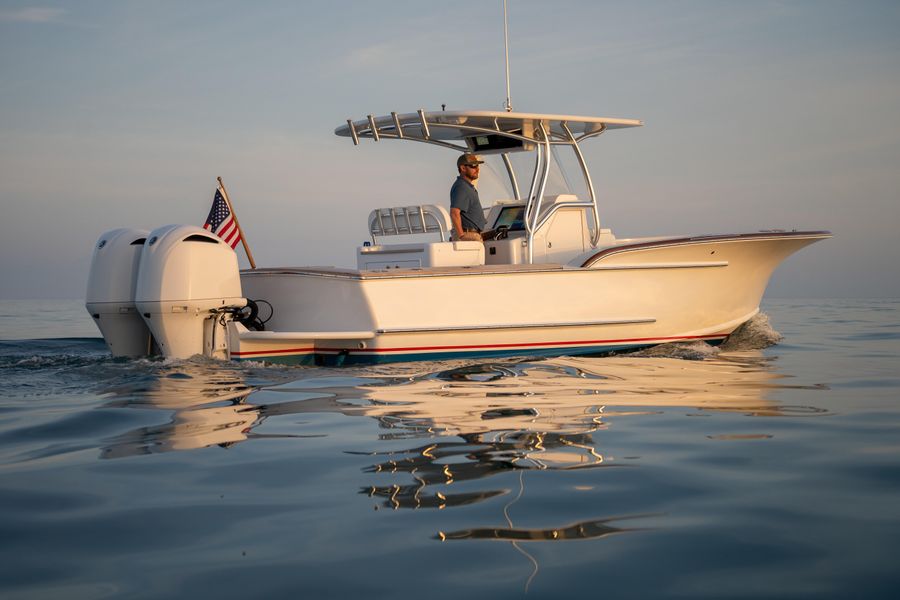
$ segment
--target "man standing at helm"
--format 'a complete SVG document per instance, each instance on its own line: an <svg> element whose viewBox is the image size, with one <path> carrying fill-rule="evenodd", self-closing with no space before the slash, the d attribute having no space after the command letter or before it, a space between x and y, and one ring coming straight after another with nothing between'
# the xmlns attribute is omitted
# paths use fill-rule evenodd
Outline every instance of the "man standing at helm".
<svg viewBox="0 0 900 600"><path fill-rule="evenodd" d="M486 222L477 190L474 185L479 176L480 166L483 162L479 157L473 154L466 153L461 155L457 160L458 176L450 191L450 214L456 240L465 241L483 241L482 235Z"/></svg>

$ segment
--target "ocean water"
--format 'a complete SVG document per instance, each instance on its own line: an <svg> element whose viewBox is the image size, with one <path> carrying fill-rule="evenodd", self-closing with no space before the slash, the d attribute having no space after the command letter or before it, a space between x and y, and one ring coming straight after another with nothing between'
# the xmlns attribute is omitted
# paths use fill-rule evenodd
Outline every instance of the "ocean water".
<svg viewBox="0 0 900 600"><path fill-rule="evenodd" d="M743 334L719 349L692 343L609 357L437 362L341 369L110 358L79 301L1 302L0 313L0 587L1 598L388 598L896 598L900 581L900 300L771 300Z"/></svg>

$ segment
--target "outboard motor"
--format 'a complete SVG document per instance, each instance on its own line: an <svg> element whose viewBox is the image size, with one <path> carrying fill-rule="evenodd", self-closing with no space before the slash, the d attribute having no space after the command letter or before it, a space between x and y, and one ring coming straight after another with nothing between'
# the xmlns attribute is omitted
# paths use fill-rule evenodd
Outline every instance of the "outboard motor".
<svg viewBox="0 0 900 600"><path fill-rule="evenodd" d="M141 258L136 293L136 307L149 327L162 355L174 358L187 358L197 354L227 359L227 344L226 323L233 319L234 312L247 305L247 300L242 295L237 255L228 244L207 230L191 225L169 225L153 230L146 240Z"/></svg>
<svg viewBox="0 0 900 600"><path fill-rule="evenodd" d="M135 294L139 264L144 243L149 232L143 230L122 228L108 231L101 235L94 249L86 293L86 308L93 318L113 356L145 356L151 352L151 333L135 307Z"/></svg>

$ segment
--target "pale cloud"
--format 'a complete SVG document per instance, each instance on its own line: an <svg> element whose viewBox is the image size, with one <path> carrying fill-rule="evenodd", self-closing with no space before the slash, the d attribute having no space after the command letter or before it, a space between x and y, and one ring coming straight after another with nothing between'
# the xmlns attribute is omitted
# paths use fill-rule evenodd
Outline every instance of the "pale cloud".
<svg viewBox="0 0 900 600"><path fill-rule="evenodd" d="M337 60L340 68L356 70L399 68L429 64L434 66L435 61L450 61L468 56L477 56L477 51L473 49L461 48L457 39L447 34L433 33L427 34L423 33L371 44L353 49Z"/></svg>
<svg viewBox="0 0 900 600"><path fill-rule="evenodd" d="M46 23L58 20L66 11L62 9L52 8L30 7L14 10L6 10L0 11L0 21L7 22Z"/></svg>
<svg viewBox="0 0 900 600"><path fill-rule="evenodd" d="M354 68L360 68L381 67L388 66L392 60L400 58L401 54L400 48L397 44L385 43L380 43L352 50L344 59L344 64L349 67Z"/></svg>

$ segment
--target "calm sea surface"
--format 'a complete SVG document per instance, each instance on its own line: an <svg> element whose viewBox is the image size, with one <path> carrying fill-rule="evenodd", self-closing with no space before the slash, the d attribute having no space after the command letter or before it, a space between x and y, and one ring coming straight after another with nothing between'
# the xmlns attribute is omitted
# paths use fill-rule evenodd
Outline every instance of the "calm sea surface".
<svg viewBox="0 0 900 600"><path fill-rule="evenodd" d="M612 357L435 362L346 369L225 364L208 361L112 360L79 301L0 302L0 598L18 598L492 598L896 598L900 592L900 300L778 301L764 303L764 317L720 351L696 344Z"/></svg>

